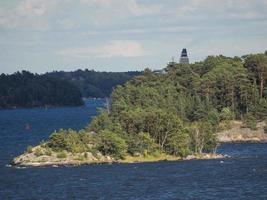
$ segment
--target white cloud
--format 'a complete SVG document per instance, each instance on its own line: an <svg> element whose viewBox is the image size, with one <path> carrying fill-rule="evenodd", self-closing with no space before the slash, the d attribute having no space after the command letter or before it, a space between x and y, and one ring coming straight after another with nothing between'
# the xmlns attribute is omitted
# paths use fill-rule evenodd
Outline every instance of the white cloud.
<svg viewBox="0 0 267 200"><path fill-rule="evenodd" d="M61 50L58 54L62 56L74 57L79 58L83 58L94 57L103 58L124 57L128 58L135 57L139 57L144 56L149 54L148 51L144 50L143 46L139 43L135 41L125 40L113 40L102 46L96 47L89 47L69 48Z"/></svg>
<svg viewBox="0 0 267 200"><path fill-rule="evenodd" d="M81 2L88 5L95 6L99 9L108 9L110 13L122 15L128 14L127 15L131 14L135 16L139 16L144 15L154 14L159 12L161 8L161 6L152 4L148 6L145 6L136 2L136 0L81 0Z"/></svg>
<svg viewBox="0 0 267 200"><path fill-rule="evenodd" d="M266 0L222 0L188 0L184 2L186 3L178 4L176 11L177 15L181 17L182 16L192 17L199 16L205 16L209 18L214 18L221 17L227 19L231 18L242 19L256 19L264 17L267 17L267 11L266 13L267 7Z"/></svg>
<svg viewBox="0 0 267 200"><path fill-rule="evenodd" d="M18 3L14 8L6 9L0 9L0 27L9 28L19 27L26 28L31 27L45 28L49 25L48 22L49 17L50 14L58 4L61 0L23 0Z"/></svg>

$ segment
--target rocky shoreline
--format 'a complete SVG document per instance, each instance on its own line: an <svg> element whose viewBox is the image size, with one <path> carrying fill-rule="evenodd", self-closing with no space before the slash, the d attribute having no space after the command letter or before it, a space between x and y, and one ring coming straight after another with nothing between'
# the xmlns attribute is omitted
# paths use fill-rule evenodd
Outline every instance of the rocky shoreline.
<svg viewBox="0 0 267 200"><path fill-rule="evenodd" d="M265 122L261 122L257 123L256 130L252 130L248 128L243 127L242 122L240 121L232 121L231 124L231 128L227 130L222 131L217 133L217 138L220 143L236 143L255 142L267 142L267 135L264 131Z"/></svg>
<svg viewBox="0 0 267 200"><path fill-rule="evenodd" d="M12 165L21 166L41 167L44 166L52 166L56 167L59 166L76 165L97 164L108 163L112 163L116 161L115 159L109 156L105 156L99 153L97 153L94 155L90 152L76 153L72 153L64 151L65 152L55 152L42 147L41 145L35 146L37 147L32 148L30 152L26 152L20 156L16 157L12 160Z"/></svg>
<svg viewBox="0 0 267 200"><path fill-rule="evenodd" d="M188 160L192 160L221 159L229 157L224 155L218 154L210 154L206 153L190 155L185 158L176 157L164 154L156 156L142 157L141 156L137 157L128 156L123 160L118 160L113 158L109 156L105 156L100 153L93 154L90 152L78 153L72 154L74 153L64 152L64 154L61 152L53 152L45 153L46 149L38 145L32 149L32 152L27 152L13 159L12 164L13 166L36 167L48 167L71 166L75 166L97 164L101 164L124 163L137 163L152 162L169 161ZM38 154L35 152L45 152Z"/></svg>
<svg viewBox="0 0 267 200"><path fill-rule="evenodd" d="M170 161L202 159L202 160L209 159L221 159L230 157L226 155L206 153L199 154L189 155L185 158L176 157L174 156L163 154L156 156L149 156L145 157L141 156L126 156L126 158L122 160L115 159L110 156L103 155L99 152L94 153L90 152L76 153L71 153L66 151L60 152L55 152L42 146L43 145L39 145L34 147L23 154L13 159L12 165L21 166L38 167L51 166L55 167L60 166L74 166L95 164L116 163L136 163L151 162ZM217 133L217 138L220 143L234 143L257 142L267 142L267 135L264 131L265 122L261 122L257 123L257 130L252 130L248 128L244 128L241 121L232 121L230 129L222 131Z"/></svg>

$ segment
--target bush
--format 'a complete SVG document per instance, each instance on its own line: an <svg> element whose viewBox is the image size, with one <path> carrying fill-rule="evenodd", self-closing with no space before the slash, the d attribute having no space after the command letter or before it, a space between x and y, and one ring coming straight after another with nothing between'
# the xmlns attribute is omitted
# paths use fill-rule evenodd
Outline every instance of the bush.
<svg viewBox="0 0 267 200"><path fill-rule="evenodd" d="M160 150L158 146L150 136L149 133L144 133L142 132L135 136L131 136L127 138L128 152L129 154L134 155L137 153L139 153L143 155L150 155Z"/></svg>
<svg viewBox="0 0 267 200"><path fill-rule="evenodd" d="M87 125L86 129L87 131L91 131L98 132L107 128L111 125L112 122L111 121L108 115L108 113L103 110L98 111L100 112L99 115L93 118L90 124Z"/></svg>
<svg viewBox="0 0 267 200"><path fill-rule="evenodd" d="M88 153L86 151L84 154L84 158L87 159L88 157Z"/></svg>
<svg viewBox="0 0 267 200"><path fill-rule="evenodd" d="M28 146L26 152L28 153L32 153L33 151L33 150L32 146Z"/></svg>
<svg viewBox="0 0 267 200"><path fill-rule="evenodd" d="M97 149L104 155L110 155L117 159L122 159L125 157L127 149L127 145L125 141L125 140L115 133L112 132L108 130L103 130L96 136L98 136Z"/></svg>
<svg viewBox="0 0 267 200"><path fill-rule="evenodd" d="M173 155L182 157L182 158L187 156L190 152L189 145L189 138L188 131L185 129L180 129L182 130L178 130L171 135L168 139L167 141L166 150L165 150L168 154L172 154Z"/></svg>
<svg viewBox="0 0 267 200"><path fill-rule="evenodd" d="M57 155L57 159L58 158L62 159L60 158L66 158L67 156L66 152L62 151L63 152L59 152Z"/></svg>
<svg viewBox="0 0 267 200"><path fill-rule="evenodd" d="M206 122L198 121L191 125L190 129L191 145L191 150L196 153L211 152L215 152L216 149L218 144L215 132L214 131L214 127L210 122Z"/></svg>
<svg viewBox="0 0 267 200"><path fill-rule="evenodd" d="M256 124L257 126L256 118L251 114L249 113L245 115L242 120L243 122L243 127L248 128L250 128L252 130L257 130Z"/></svg>
<svg viewBox="0 0 267 200"><path fill-rule="evenodd" d="M92 139L89 134L82 131L78 133L77 132L70 129L68 130L61 130L58 132L54 132L50 137L46 145L55 151L61 151L65 150L69 152L75 153L84 152L88 150L88 146L90 143L90 142Z"/></svg>
<svg viewBox="0 0 267 200"><path fill-rule="evenodd" d="M221 120L230 121L228 120L233 120L235 117L234 111L233 113L230 109L231 108L226 107L224 108L223 108L220 114L220 115Z"/></svg>
<svg viewBox="0 0 267 200"><path fill-rule="evenodd" d="M51 156L52 155L52 151L50 149L46 149L45 154L47 156Z"/></svg>
<svg viewBox="0 0 267 200"><path fill-rule="evenodd" d="M265 120L264 133L267 134L267 120Z"/></svg>
<svg viewBox="0 0 267 200"><path fill-rule="evenodd" d="M39 148L38 148L34 151L34 155L38 157L44 155L42 150Z"/></svg>

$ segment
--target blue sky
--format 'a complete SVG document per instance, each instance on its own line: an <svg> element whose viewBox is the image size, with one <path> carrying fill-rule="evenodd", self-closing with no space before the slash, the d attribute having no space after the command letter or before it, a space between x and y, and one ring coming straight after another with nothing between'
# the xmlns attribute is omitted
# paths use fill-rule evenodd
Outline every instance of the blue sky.
<svg viewBox="0 0 267 200"><path fill-rule="evenodd" d="M40 73L57 70L93 69L97 71L118 71L141 70L147 67L154 69L163 68L173 57L178 60L181 49L187 47L191 62L202 60L208 55L221 55L232 56L267 51L267 0L75 0L0 0L0 73L10 73L24 69Z"/></svg>

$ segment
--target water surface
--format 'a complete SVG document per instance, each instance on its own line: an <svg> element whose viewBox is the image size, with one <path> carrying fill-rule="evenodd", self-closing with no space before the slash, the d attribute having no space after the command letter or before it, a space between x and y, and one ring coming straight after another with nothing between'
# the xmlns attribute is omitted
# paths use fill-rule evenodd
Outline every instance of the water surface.
<svg viewBox="0 0 267 200"><path fill-rule="evenodd" d="M42 168L20 168L8 167L7 165L13 157L22 153L28 145L36 145L41 141L47 139L51 132L60 128L70 128L78 130L85 126L96 113L96 107L100 107L104 105L104 100L88 100L85 107L67 108L35 109L1 110L0 113L0 200L11 199L267 199L267 144L227 144L223 145L219 148L219 152L233 156L229 159L200 161L187 161L129 164L96 165L76 167Z"/></svg>

